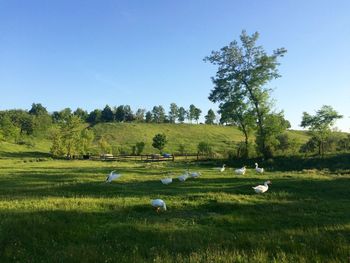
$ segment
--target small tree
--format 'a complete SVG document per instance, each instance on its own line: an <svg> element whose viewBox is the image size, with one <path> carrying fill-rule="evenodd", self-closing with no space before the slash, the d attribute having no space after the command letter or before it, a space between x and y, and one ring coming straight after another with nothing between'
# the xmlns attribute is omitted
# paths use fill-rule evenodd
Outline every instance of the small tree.
<svg viewBox="0 0 350 263"><path fill-rule="evenodd" d="M153 141L152 146L160 151L160 153L161 153L165 146L167 142L166 135L164 134L157 134L153 137Z"/></svg>
<svg viewBox="0 0 350 263"><path fill-rule="evenodd" d="M323 156L324 152L324 145L327 139L331 133L331 128L334 124L336 120L342 118L343 116L338 114L331 106L323 105L321 109L317 111L315 115L311 115L306 112L303 112L302 122L301 122L300 126L305 128L309 128L310 131L317 141L318 147L318 153Z"/></svg>
<svg viewBox="0 0 350 263"><path fill-rule="evenodd" d="M212 155L212 148L210 144L206 142L200 142L197 147L198 151L198 154L204 155L209 157L210 156Z"/></svg>
<svg viewBox="0 0 350 263"><path fill-rule="evenodd" d="M141 155L144 149L145 145L145 143L143 142L137 142L136 145L136 155Z"/></svg>
<svg viewBox="0 0 350 263"><path fill-rule="evenodd" d="M196 121L198 125L199 118L201 114L202 111L198 108L195 108L194 113L194 118Z"/></svg>

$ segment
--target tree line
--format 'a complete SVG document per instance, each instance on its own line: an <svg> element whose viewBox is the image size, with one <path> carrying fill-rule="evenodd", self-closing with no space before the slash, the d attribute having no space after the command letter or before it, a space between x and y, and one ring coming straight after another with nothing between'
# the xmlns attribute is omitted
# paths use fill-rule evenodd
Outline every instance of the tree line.
<svg viewBox="0 0 350 263"><path fill-rule="evenodd" d="M72 114L80 117L82 120L94 125L98 123L109 122L135 122L158 123L183 123L187 120L190 124L194 122L198 124L202 111L202 110L191 104L187 110L183 106L179 107L176 103L171 103L167 114L165 109L162 105L154 106L150 111L145 110L147 109L139 108L134 112L129 105L121 105L113 107L107 105L102 109L95 109L89 113L81 108L77 109L73 112L68 108L58 112L57 111L52 113L53 121L58 122L67 116ZM206 124L214 124L216 120L216 113L211 109L209 109L208 113L204 116Z"/></svg>

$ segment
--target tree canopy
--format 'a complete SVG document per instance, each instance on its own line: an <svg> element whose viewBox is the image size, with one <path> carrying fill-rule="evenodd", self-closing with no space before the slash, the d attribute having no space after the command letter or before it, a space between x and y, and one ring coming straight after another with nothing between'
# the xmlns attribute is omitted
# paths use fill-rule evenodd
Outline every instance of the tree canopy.
<svg viewBox="0 0 350 263"><path fill-rule="evenodd" d="M259 37L258 31L249 36L246 31L242 31L240 38L240 44L236 41L232 41L229 45L222 48L218 51L212 51L211 55L206 57L204 60L218 66L216 76L212 78L214 87L209 96L211 101L220 103L219 107L223 113L228 102L241 105L246 104L249 111L253 113L257 121L256 143L260 152L266 157L270 156L269 148L267 144L269 139L266 132L266 125L265 120L267 115L271 113L271 105L270 94L271 90L265 87L268 82L276 78L280 77L278 70L278 58L284 56L286 49L282 48L277 49L269 56L262 47L256 44ZM238 111L243 109L238 106Z"/></svg>

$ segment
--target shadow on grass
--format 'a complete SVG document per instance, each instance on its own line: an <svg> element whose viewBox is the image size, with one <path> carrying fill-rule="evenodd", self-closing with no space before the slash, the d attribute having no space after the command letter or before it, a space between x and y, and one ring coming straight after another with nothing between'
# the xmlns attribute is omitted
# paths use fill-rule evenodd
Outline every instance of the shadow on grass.
<svg viewBox="0 0 350 263"><path fill-rule="evenodd" d="M339 246L346 246L350 243L349 233L343 229L341 225L349 223L349 214L344 211L336 217L331 213L339 210L338 206L327 211L300 201L285 203L244 204L208 200L202 204L174 207L170 203L168 212L156 214L149 205L132 205L122 208L106 204L103 211L96 212L51 210L34 212L0 210L0 258L3 262L16 260L22 262L29 258L36 262L78 262L106 262L148 262L159 256L165 263L167 258L174 262L178 255L182 255L187 263L194 252L201 258L193 261L205 262L209 254L222 258L224 251L230 251L222 262L234 262L237 256L234 252L241 253L242 257L267 251L266 258L261 258L262 262L270 261L282 251L287 257L296 256L304 257L304 261L313 262L317 254L326 262L346 256L346 252L339 250Z"/></svg>
<svg viewBox="0 0 350 263"><path fill-rule="evenodd" d="M13 152L8 152L0 151L0 157L3 158L9 158L13 159L20 158L50 158L51 156L51 154L45 152L35 151L31 151Z"/></svg>

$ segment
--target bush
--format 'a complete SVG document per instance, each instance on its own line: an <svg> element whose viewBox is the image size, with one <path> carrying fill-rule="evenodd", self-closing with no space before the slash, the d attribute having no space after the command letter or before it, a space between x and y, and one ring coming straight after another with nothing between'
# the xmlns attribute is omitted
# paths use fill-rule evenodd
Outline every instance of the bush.
<svg viewBox="0 0 350 263"><path fill-rule="evenodd" d="M198 154L208 156L212 156L213 152L212 148L210 144L206 142L200 142L197 147L198 151Z"/></svg>
<svg viewBox="0 0 350 263"><path fill-rule="evenodd" d="M135 148L136 146L136 155L141 155L145 147L145 143L143 142L137 142Z"/></svg>

